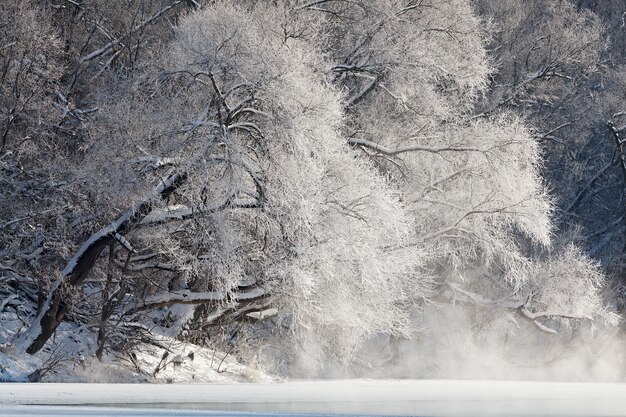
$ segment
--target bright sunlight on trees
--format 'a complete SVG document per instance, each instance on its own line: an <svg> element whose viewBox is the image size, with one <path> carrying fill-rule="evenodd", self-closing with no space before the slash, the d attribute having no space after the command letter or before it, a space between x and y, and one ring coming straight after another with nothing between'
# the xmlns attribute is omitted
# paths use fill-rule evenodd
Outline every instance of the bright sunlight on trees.
<svg viewBox="0 0 626 417"><path fill-rule="evenodd" d="M571 113L560 107L546 120L539 111L570 87L593 83L585 74L597 70L604 43L596 16L565 5L567 14L545 34L543 25L512 33L483 16L507 12L497 5L474 7L470 0L307 1L273 2L143 2L132 20L97 5L49 4L23 11L13 2L6 6L21 16L0 45L0 89L1 167L11 188L2 189L1 266L38 308L37 316L16 343L32 355L43 347L64 319L84 324L97 334L97 357L109 350L127 350L148 337L154 325L172 336L200 344L241 326L260 327L259 338L287 357L299 349L311 349L314 369L325 357L348 363L366 340L383 335L396 340L414 337L416 316L431 302L466 303L516 316L548 334L556 332L554 321L615 320L602 297L604 273L575 243L553 240L555 201L546 186L543 139L535 131L568 122ZM510 6L517 11L506 19L536 15L524 6ZM497 41L509 48L495 59L488 47ZM27 30L54 10L60 13L51 22ZM547 9L551 16L561 12L553 3ZM270 324L254 318L271 316ZM532 45L517 40L537 38Z"/></svg>

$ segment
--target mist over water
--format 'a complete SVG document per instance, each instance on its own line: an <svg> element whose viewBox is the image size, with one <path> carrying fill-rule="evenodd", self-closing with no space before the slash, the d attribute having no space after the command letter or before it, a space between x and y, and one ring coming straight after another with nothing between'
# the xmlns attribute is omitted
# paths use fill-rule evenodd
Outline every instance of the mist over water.
<svg viewBox="0 0 626 417"><path fill-rule="evenodd" d="M381 336L373 337L366 342L353 361L347 364L319 358L320 349L314 340L308 340L290 370L292 376L304 378L353 378L448 379L511 380L583 382L623 382L626 378L626 340L619 327L598 323L563 321L550 323L557 330L556 334L546 333L531 322L511 312L473 308L460 304L431 304L415 315L415 336L412 340Z"/></svg>

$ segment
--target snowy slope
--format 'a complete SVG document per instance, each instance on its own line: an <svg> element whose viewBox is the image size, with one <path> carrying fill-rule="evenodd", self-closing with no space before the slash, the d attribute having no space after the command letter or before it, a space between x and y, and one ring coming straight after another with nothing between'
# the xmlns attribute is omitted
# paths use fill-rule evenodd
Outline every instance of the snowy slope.
<svg viewBox="0 0 626 417"><path fill-rule="evenodd" d="M60 325L54 338L37 355L28 355L13 344L18 334L34 316L32 311L19 311L11 305L4 311L0 311L0 382L28 382L31 373L43 370L41 382L133 383L142 382L195 383L268 381L273 379L260 371L243 365L231 354L198 346L180 341L170 336L158 333L159 329L153 329L152 343L141 343L127 352L111 352L98 361L94 355L97 345L95 332L86 326L67 322Z"/></svg>

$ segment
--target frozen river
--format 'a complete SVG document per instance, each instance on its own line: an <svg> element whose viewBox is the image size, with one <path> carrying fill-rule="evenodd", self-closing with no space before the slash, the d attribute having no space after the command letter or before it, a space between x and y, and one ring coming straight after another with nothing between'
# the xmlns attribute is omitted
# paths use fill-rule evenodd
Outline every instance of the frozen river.
<svg viewBox="0 0 626 417"><path fill-rule="evenodd" d="M493 381L366 380L333 380L329 381L297 381L268 384L222 384L188 385L166 384L153 385L101 384L0 384L0 416L203 416L262 417L274 415L338 414L351 415L481 416L626 416L626 384L549 383Z"/></svg>

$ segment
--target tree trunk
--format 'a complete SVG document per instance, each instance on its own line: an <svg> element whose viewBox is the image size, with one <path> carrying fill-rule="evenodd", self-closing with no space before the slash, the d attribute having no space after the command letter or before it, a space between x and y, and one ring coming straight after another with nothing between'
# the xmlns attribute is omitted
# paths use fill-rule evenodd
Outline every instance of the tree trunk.
<svg viewBox="0 0 626 417"><path fill-rule="evenodd" d="M39 351L53 334L70 309L69 299L71 292L82 284L104 248L119 241L125 242L122 236L126 234L148 214L153 210L157 198L166 198L186 181L185 173L176 173L171 175L152 190L151 194L143 201L138 203L114 221L94 234L81 246L65 268L61 276L53 286L36 320L20 338L18 345L26 350L30 355Z"/></svg>
<svg viewBox="0 0 626 417"><path fill-rule="evenodd" d="M626 141L622 138L619 130L612 121L608 121L607 126L611 132L615 141L618 154L620 159L619 161L623 176L622 191L622 196L624 208L623 214L626 221L626 200ZM626 241L622 249L622 257L626 256Z"/></svg>

